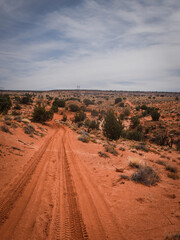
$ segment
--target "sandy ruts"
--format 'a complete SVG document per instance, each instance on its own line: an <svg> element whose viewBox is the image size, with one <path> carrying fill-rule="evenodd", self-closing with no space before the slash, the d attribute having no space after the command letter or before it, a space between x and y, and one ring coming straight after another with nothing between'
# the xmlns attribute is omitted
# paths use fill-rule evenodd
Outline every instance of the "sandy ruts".
<svg viewBox="0 0 180 240"><path fill-rule="evenodd" d="M48 239L71 240L91 239L94 240L103 240L107 239L118 240L124 239L121 233L118 225L112 215L104 199L90 175L88 171L77 155L73 151L71 144L71 139L70 132L66 127L54 128L54 133L45 141L43 145L34 155L25 166L23 171L11 182L6 190L0 195L0 239L4 240L13 239L17 240L30 239Z"/></svg>

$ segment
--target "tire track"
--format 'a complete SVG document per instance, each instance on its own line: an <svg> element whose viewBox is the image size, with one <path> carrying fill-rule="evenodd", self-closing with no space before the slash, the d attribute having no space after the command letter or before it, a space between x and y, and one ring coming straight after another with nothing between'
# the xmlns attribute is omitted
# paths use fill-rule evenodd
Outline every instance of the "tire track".
<svg viewBox="0 0 180 240"><path fill-rule="evenodd" d="M88 170L81 160L79 159L77 155L73 150L70 145L73 145L72 140L68 135L68 131L65 137L65 145L67 149L68 156L66 157L69 159L69 163L71 167L71 171L73 175L74 181L78 190L78 194L82 213L84 213L84 219L86 223L87 227L87 231L89 232L89 238L94 239L92 240L99 239L97 240L103 239L103 240L107 239L118 240L127 239L123 235L120 229L116 220L113 216L103 196L99 191L94 181L92 180Z"/></svg>
<svg viewBox="0 0 180 240"><path fill-rule="evenodd" d="M15 203L19 197L20 197L23 192L25 188L25 187L30 180L37 166L41 160L45 151L52 140L53 136L51 136L45 143L41 148L30 160L27 164L27 166L26 168L22 174L12 185L3 197L3 198L0 202L0 227L6 220L10 212L13 208Z"/></svg>
<svg viewBox="0 0 180 240"><path fill-rule="evenodd" d="M54 230L54 235L53 239L60 240L88 240L88 237L85 224L84 224L79 208L77 199L77 195L75 189L68 161L64 143L65 131L62 127L63 133L60 140L59 139L60 150L58 153L57 166L58 164L58 173L59 179L58 177L57 193L56 206L55 211L56 211L55 215Z"/></svg>

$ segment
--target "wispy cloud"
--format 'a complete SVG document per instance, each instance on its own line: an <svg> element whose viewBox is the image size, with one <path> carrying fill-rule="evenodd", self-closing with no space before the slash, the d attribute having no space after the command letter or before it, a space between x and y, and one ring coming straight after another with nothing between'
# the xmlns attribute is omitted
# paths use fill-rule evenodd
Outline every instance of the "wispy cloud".
<svg viewBox="0 0 180 240"><path fill-rule="evenodd" d="M160 90L179 91L179 74L173 74L174 69L179 69L180 55L180 4L179 0L168 0L154 1L136 0L121 1L117 0L109 1L99 1L91 0L77 1L76 5L73 4L74 1L55 1L54 5L50 5L50 1L40 1L36 11L34 0L28 1L29 3L19 0L10 1L0 0L1 16L0 30L4 33L0 39L0 86L9 89L36 89L75 88L77 84L84 88L116 89L129 90Z"/></svg>

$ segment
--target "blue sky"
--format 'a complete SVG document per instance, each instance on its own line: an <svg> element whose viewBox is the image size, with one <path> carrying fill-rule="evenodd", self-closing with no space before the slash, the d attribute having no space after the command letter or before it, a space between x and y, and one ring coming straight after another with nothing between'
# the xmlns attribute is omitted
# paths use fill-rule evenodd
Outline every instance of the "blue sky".
<svg viewBox="0 0 180 240"><path fill-rule="evenodd" d="M89 89L153 91L180 91L180 0L174 0L55 0L0 0L0 88L8 89L31 90L68 89L76 88L77 85L84 89Z"/></svg>

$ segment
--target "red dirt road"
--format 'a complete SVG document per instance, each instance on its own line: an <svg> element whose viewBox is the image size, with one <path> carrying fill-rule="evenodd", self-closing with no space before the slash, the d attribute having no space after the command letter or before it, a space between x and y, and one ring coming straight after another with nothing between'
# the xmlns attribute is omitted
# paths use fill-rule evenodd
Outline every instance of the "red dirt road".
<svg viewBox="0 0 180 240"><path fill-rule="evenodd" d="M121 232L121 228L112 214L103 196L99 191L88 170L84 164L80 162L77 155L71 147L71 137L66 127L55 128L37 152L32 156L24 167L23 171L9 184L5 191L0 194L0 239L5 240L12 239L16 240L35 239L43 239L82 240L80 239L103 240L107 239L118 240L125 239Z"/></svg>

